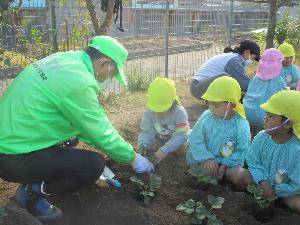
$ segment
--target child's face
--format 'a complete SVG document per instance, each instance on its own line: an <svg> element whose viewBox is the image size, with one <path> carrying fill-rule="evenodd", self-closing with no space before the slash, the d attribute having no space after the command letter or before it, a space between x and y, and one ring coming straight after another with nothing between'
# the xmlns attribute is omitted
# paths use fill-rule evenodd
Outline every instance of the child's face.
<svg viewBox="0 0 300 225"><path fill-rule="evenodd" d="M264 128L266 129L270 129L278 127L279 128L271 131L268 131L266 132L273 135L286 133L290 128L291 127L287 124L283 125L281 124L285 121L283 121L282 116L273 114L267 112L267 114L264 121ZM280 126L281 125L283 126Z"/></svg>
<svg viewBox="0 0 300 225"><path fill-rule="evenodd" d="M282 63L283 66L288 66L292 64L294 59L294 57L285 57L285 58Z"/></svg>
<svg viewBox="0 0 300 225"><path fill-rule="evenodd" d="M214 102L208 101L209 108L210 110L216 117L221 118L223 119L226 113L226 109L227 111L227 115L225 119L227 118L231 118L234 112L233 111L233 106L232 102L228 107L228 102Z"/></svg>

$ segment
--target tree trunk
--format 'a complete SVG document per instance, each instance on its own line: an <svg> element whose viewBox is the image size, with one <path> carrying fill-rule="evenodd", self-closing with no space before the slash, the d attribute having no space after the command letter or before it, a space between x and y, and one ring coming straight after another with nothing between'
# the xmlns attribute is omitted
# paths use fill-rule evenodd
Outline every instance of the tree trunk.
<svg viewBox="0 0 300 225"><path fill-rule="evenodd" d="M108 7L106 15L104 20L102 24L101 25L100 30L100 34L105 35L107 35L111 26L113 22L113 10L115 2L115 0L108 0Z"/></svg>
<svg viewBox="0 0 300 225"><path fill-rule="evenodd" d="M278 5L277 1L271 0L269 3L269 10L268 27L266 41L266 49L272 48L273 46L274 36L276 25L276 17L279 7L279 3Z"/></svg>
<svg viewBox="0 0 300 225"><path fill-rule="evenodd" d="M93 0L85 0L86 2L86 6L89 12L93 25L95 32L96 35L107 35L110 27L112 25L113 21L113 12L114 4L115 0L108 0L108 7L107 12L105 18L103 22L100 27L100 23L96 13L95 6L92 1Z"/></svg>
<svg viewBox="0 0 300 225"><path fill-rule="evenodd" d="M92 1L93 0L86 0L86 6L89 12L92 22L94 29L96 35L100 35L100 29L99 20L96 13L95 7Z"/></svg>

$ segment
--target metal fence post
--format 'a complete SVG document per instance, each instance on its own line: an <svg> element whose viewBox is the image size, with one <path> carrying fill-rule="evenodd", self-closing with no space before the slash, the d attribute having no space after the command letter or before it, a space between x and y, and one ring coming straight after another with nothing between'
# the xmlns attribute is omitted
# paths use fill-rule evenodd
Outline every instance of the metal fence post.
<svg viewBox="0 0 300 225"><path fill-rule="evenodd" d="M229 23L229 28L228 43L228 47L231 47L232 43L232 35L233 19L233 15L234 13L233 8L233 4L234 0L231 0L230 4L230 8Z"/></svg>
<svg viewBox="0 0 300 225"><path fill-rule="evenodd" d="M164 42L164 47L165 65L165 77L168 78L168 74L169 58L169 1L167 0L166 3L166 7L164 21L164 29L165 33Z"/></svg>
<svg viewBox="0 0 300 225"><path fill-rule="evenodd" d="M56 52L58 51L57 33L56 25L56 21L55 6L55 0L50 0L50 11L51 27L51 31L52 41L53 51Z"/></svg>

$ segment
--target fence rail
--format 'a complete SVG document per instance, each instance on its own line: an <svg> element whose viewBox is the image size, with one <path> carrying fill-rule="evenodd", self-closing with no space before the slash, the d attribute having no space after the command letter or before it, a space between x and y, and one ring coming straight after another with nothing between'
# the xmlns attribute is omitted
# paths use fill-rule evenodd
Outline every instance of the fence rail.
<svg viewBox="0 0 300 225"><path fill-rule="evenodd" d="M170 1L169 9L166 8L166 1L157 1L160 5L152 1L132 1L123 9L123 22L124 32L117 30L119 24L113 25L109 35L117 38L130 51L126 69L127 74L135 74L135 76L148 76L152 77L158 74L168 74L173 78L189 78L201 64L210 57L220 52L229 43L237 43L242 34L243 36L252 30L266 27L268 12L266 5L257 3L247 4L236 4L230 9L230 1L218 0L186 0ZM4 92L10 82L25 65L55 51L63 51L82 48L86 45L89 38L93 36L93 28L87 10L80 0L66 0L61 3L57 0L55 5L50 4L52 0L34 0L36 5L28 5L17 14L13 12L8 19L8 23L0 25L0 49L4 50L2 57L11 61L7 64L2 60L0 71L0 95ZM100 8L101 0L95 0L97 14L102 21L104 15ZM117 84L113 84L111 91L117 92L121 91Z"/></svg>

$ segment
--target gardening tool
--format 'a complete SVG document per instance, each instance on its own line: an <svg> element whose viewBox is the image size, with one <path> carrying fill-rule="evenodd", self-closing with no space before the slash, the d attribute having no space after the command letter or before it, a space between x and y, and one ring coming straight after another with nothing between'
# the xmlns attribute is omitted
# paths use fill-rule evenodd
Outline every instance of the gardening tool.
<svg viewBox="0 0 300 225"><path fill-rule="evenodd" d="M104 180L108 183L117 188L121 188L122 184L117 180L112 178L116 177L115 176L115 175L106 165L104 169L104 170L100 177L101 180Z"/></svg>

